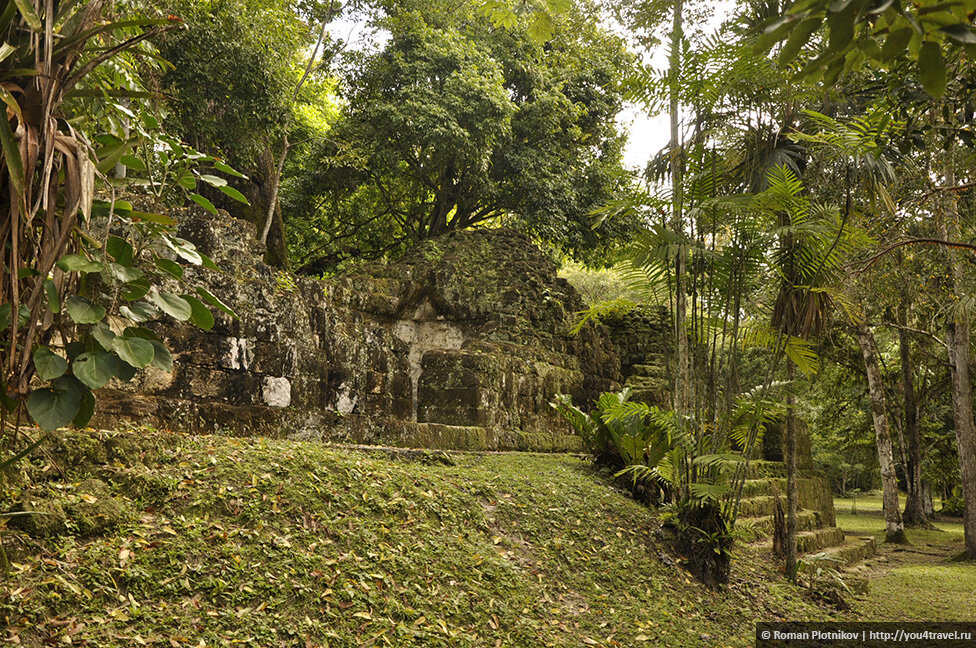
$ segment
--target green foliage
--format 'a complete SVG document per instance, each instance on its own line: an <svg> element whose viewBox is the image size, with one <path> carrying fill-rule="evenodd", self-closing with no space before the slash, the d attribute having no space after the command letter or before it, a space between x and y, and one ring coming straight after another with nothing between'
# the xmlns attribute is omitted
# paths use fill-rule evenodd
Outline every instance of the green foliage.
<svg viewBox="0 0 976 648"><path fill-rule="evenodd" d="M809 53L796 64L799 76L831 86L844 74L852 73L865 65L891 66L905 60L915 63L919 80L930 97L939 98L945 92L947 81L947 56L954 56L949 48L961 48L971 60L976 52L976 33L971 24L971 17L976 9L976 2L969 0L954 2L927 1L905 5L897 2L875 2L871 0L850 0L843 2L824 0L799 0L782 15L771 18L764 24L756 45L757 52L766 52L778 42L786 41L779 53L780 65L793 64L809 42ZM826 38L818 34L822 24L826 29Z"/></svg>
<svg viewBox="0 0 976 648"><path fill-rule="evenodd" d="M648 482L662 479L662 474L656 468L672 448L671 429L668 420L668 414L657 408L649 408L644 404L629 402L632 393L629 387L618 393L607 392L601 395L592 414L587 414L574 405L570 396L559 394L550 405L566 419L583 440L585 447L594 454L599 463L623 469L619 475L626 473L633 477L635 485L638 479ZM646 469L639 474L633 470L634 465Z"/></svg>
<svg viewBox="0 0 976 648"><path fill-rule="evenodd" d="M666 527L670 527L674 534L673 545L685 559L690 569L706 586L717 589L728 581L731 570L732 551L734 540L729 523L717 502L709 499L695 500L686 500L677 501L663 517Z"/></svg>
<svg viewBox="0 0 976 648"><path fill-rule="evenodd" d="M798 558L798 575L801 581L805 583L809 592L817 597L842 609L848 608L843 596L852 594L851 589L844 580L844 576L840 569L843 565L843 561L826 553L819 553Z"/></svg>
<svg viewBox="0 0 976 648"><path fill-rule="evenodd" d="M8 215L2 229L7 241L0 285L3 326L0 330L4 425L21 404L42 430L85 425L95 412L93 392L113 378L129 381L140 367L172 370L172 357L160 339L141 325L164 312L180 320L214 321L205 308L195 314L190 302L172 291L172 279L183 275L178 260L215 269L214 263L174 233L176 224L168 217L132 209L131 203L116 199L116 192L136 185L172 183L189 190L189 182L155 172L152 163L173 153L173 141L163 135L147 110L140 113L141 123L128 122L138 115L113 99L104 84L124 78L125 58L115 58L174 24L170 19L135 18L113 22L101 5L43 3L39 25L24 8L7 12L8 41L19 44L2 61L7 90L17 90L7 103L22 139L34 142L36 147L5 146L3 163L11 179L0 200ZM225 180L196 171L204 161L226 167L215 159L182 151L190 161L182 169L203 181L227 185ZM123 137L104 132L92 138L79 129L125 125ZM121 163L133 172L127 180L109 179L105 174ZM129 88L110 93L136 100L138 93ZM25 91L36 86L35 78L47 79L41 92ZM68 91L79 97L66 105ZM107 200L96 198L96 192L112 196ZM32 118L44 113L40 126ZM131 153L142 150L142 159Z"/></svg>
<svg viewBox="0 0 976 648"><path fill-rule="evenodd" d="M166 124L170 131L199 149L224 155L240 168L251 168L270 140L280 137L286 114L291 111L290 96L300 74L299 57L311 38L309 27L302 22L291 0L167 0L161 3L163 10L179 16L186 27L157 40L160 55L171 64L159 78L160 88L171 98Z"/></svg>
<svg viewBox="0 0 976 648"><path fill-rule="evenodd" d="M623 308L626 302L636 302L638 297L630 288L625 276L617 268L607 268L593 269L572 261L565 261L559 271L559 276L567 280L578 292L587 306L594 306L598 304L617 301Z"/></svg>
<svg viewBox="0 0 976 648"><path fill-rule="evenodd" d="M544 0L537 2L515 4L506 0L478 0L479 12L490 19L495 26L507 29L518 28L520 21L520 14L529 13L529 20L525 28L527 33L534 42L542 44L553 37L556 27L555 20L559 15L569 11L573 4L572 0Z"/></svg>
<svg viewBox="0 0 976 648"><path fill-rule="evenodd" d="M953 496L943 502L942 506L939 512L943 515L958 517L962 517L965 509L963 498L957 494L954 494Z"/></svg>
<svg viewBox="0 0 976 648"><path fill-rule="evenodd" d="M572 14L560 19L557 32L543 51L521 29L497 30L468 8L446 13L442 7L405 1L391 4L375 24L391 35L381 51L353 54L344 78L346 103L337 122L304 169L305 176L289 181L305 193L289 204L293 254L306 272L323 272L349 256L380 257L413 242L449 231L491 222L510 224L534 233L548 243L579 254L621 234L622 227L595 234L590 227L590 212L620 189L625 181L620 165L622 139L613 120L621 105L620 74L628 58L621 41L596 27L588 16Z"/></svg>
<svg viewBox="0 0 976 648"><path fill-rule="evenodd" d="M723 509L723 502L730 494L730 479L743 460L741 455L729 452L711 453L706 452L711 435L696 434L672 412L630 401L631 391L627 388L618 393L608 392L601 395L593 412L588 414L573 405L569 395L557 395L552 407L563 416L583 439L585 447L595 456L597 463L616 468L615 478L627 478L636 498L658 502L656 488L662 488L671 505L665 519L675 530L674 544L681 554L688 557L690 568L707 586L716 587L728 580L733 540L728 516Z"/></svg>

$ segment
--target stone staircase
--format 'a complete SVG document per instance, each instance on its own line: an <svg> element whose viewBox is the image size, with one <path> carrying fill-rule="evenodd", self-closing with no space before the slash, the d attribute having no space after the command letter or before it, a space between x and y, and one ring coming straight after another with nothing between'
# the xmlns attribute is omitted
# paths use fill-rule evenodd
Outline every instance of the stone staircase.
<svg viewBox="0 0 976 648"><path fill-rule="evenodd" d="M797 537L798 553L806 555L822 554L837 561L837 568L848 569L877 553L876 539L871 536L846 536L842 530L835 526L833 503L828 482L814 471L801 471L799 483L798 533ZM752 464L744 488L736 526L749 537L753 537L753 544L772 550L773 514L777 492L785 508L786 489L785 464L778 462L759 461Z"/></svg>
<svg viewBox="0 0 976 648"><path fill-rule="evenodd" d="M624 386L629 387L633 390L632 400L666 407L670 402L673 388L672 379L668 373L666 359L662 353L647 353L641 364L635 364L630 367Z"/></svg>

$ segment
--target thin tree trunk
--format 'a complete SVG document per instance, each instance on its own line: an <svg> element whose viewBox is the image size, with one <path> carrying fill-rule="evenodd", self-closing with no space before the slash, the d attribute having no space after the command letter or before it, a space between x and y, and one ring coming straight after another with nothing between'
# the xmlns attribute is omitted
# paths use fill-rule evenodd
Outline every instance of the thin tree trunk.
<svg viewBox="0 0 976 648"><path fill-rule="evenodd" d="M976 559L976 425L974 425L973 394L970 372L971 355L970 314L963 308L951 308L946 322L948 354L952 386L953 413L964 505L964 554L967 558ZM944 247L950 272L952 295L958 302L965 294L966 270L957 247ZM940 232L944 240L961 240L961 234L956 207L952 204L940 223ZM950 167L946 180L950 186L955 183L953 171Z"/></svg>
<svg viewBox="0 0 976 648"><path fill-rule="evenodd" d="M955 320L951 316L947 324L947 338L952 381L952 400L964 505L964 519L965 553L968 558L976 558L976 433L973 416L973 395L969 368L970 362L970 327L966 315Z"/></svg>
<svg viewBox="0 0 976 648"><path fill-rule="evenodd" d="M787 396L787 407L785 427L785 456L787 467L787 500L786 523L785 564L785 575L791 580L795 580L798 566L797 536L798 528L797 516L798 510L798 472L797 449L797 423L795 409L795 399L791 391ZM796 369L792 361L787 360L788 379L791 384L795 378Z"/></svg>
<svg viewBox="0 0 976 648"><path fill-rule="evenodd" d="M285 132L283 136L281 157L271 178L271 193L270 202L266 212L264 225L261 231L260 238L261 243L266 244L278 204L278 198L281 178L289 148L289 143L287 135L287 131L290 124L290 118L286 116L284 127ZM310 75L319 51L322 46L327 32L327 28L334 16L335 9L334 5L322 22L317 42L315 46L302 76L293 91L292 104L296 102L302 86ZM270 143L267 150L273 162L273 152Z"/></svg>
<svg viewBox="0 0 976 648"><path fill-rule="evenodd" d="M681 65L681 44L683 40L683 0L676 0L673 6L670 61L669 65L670 101L669 109L670 125L670 168L672 184L672 227L679 238L684 231L682 196L682 162L680 152L680 108L678 87ZM687 327L686 262L684 251L679 249L675 263L675 330L677 346L677 364L675 398L675 411L680 415L688 415L691 411L691 366Z"/></svg>
<svg viewBox="0 0 976 648"><path fill-rule="evenodd" d="M876 344L872 333L863 320L858 326L858 341L861 348L867 375L872 417L874 423L877 448L882 480L884 511L886 526L886 541L894 543L907 543L898 498L898 489L890 431Z"/></svg>
<svg viewBox="0 0 976 648"><path fill-rule="evenodd" d="M910 526L925 526L929 522L924 508L921 470L921 457L918 422L918 409L915 391L913 367L911 361L911 349L908 331L904 328L907 324L907 305L903 300L898 306L898 318L900 326L898 330L902 380L904 396L904 423L903 430L904 438L905 472L907 487L907 498L903 518L904 524Z"/></svg>
<svg viewBox="0 0 976 648"><path fill-rule="evenodd" d="M264 226L260 235L260 243L266 244L273 220L278 201L281 177L289 148L289 141L286 133L282 139L282 153L271 179L271 193L268 207L265 217ZM273 152L269 144L268 150L268 154L273 161Z"/></svg>

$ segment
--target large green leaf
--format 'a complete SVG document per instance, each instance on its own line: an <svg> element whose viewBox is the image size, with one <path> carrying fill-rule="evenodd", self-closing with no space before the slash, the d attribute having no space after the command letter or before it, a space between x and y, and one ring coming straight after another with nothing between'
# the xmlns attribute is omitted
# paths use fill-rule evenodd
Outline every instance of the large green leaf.
<svg viewBox="0 0 976 648"><path fill-rule="evenodd" d="M75 377L92 390L101 389L110 379L116 375L118 368L118 359L114 354L102 351L97 351L93 353L83 353L76 358L72 366L72 371Z"/></svg>
<svg viewBox="0 0 976 648"><path fill-rule="evenodd" d="M939 44L932 41L924 41L919 52L918 63L919 78L926 92L933 98L940 98L946 90L947 78L946 64L941 52Z"/></svg>
<svg viewBox="0 0 976 648"><path fill-rule="evenodd" d="M126 363L135 368L144 368L152 363L155 352L154 347L151 342L140 338L124 336L118 336L113 343L113 348L120 358Z"/></svg>
<svg viewBox="0 0 976 648"><path fill-rule="evenodd" d="M131 266L134 258L134 250L131 244L123 238L116 236L109 236L106 242L106 250L111 257L118 263L124 266Z"/></svg>
<svg viewBox="0 0 976 648"><path fill-rule="evenodd" d="M73 390L69 390L53 388L41 388L33 391L27 398L27 409L32 419L45 431L51 431L70 424L79 412L82 402L82 394Z"/></svg>
<svg viewBox="0 0 976 648"><path fill-rule="evenodd" d="M211 201L204 197L195 193L190 195L190 199L195 203L203 208L210 213L214 215L218 213L216 208Z"/></svg>
<svg viewBox="0 0 976 648"><path fill-rule="evenodd" d="M191 319L194 324L200 328L206 330L211 330L215 322L213 315L207 307L199 300L193 296L185 294L181 297L190 304L192 311Z"/></svg>
<svg viewBox="0 0 976 648"><path fill-rule="evenodd" d="M156 368L166 372L172 372L173 368L173 359L171 353L164 343L158 340L149 340L154 349L154 356L151 365Z"/></svg>
<svg viewBox="0 0 976 648"><path fill-rule="evenodd" d="M192 315L192 307L186 300L172 293L166 292L152 292L149 296L150 301L163 312L180 321L187 321Z"/></svg>
<svg viewBox="0 0 976 648"><path fill-rule="evenodd" d="M784 65L792 61L799 53L802 48L809 40L811 36L819 27L823 20L818 17L813 17L802 20L791 32L790 35L779 56L779 61L780 65Z"/></svg>
<svg viewBox="0 0 976 648"><path fill-rule="evenodd" d="M881 49L880 58L881 62L886 62L904 53L914 33L912 28L907 26L898 29L892 30L887 37L884 44Z"/></svg>
<svg viewBox="0 0 976 648"><path fill-rule="evenodd" d="M852 4L839 12L828 15L827 19L827 23L829 31L827 52L839 52L849 45L854 35L855 23L855 19L857 12L857 6Z"/></svg>
<svg viewBox="0 0 976 648"><path fill-rule="evenodd" d="M136 211L132 211L129 216L135 220L169 226L173 226L177 223L172 218L163 215Z"/></svg>
<svg viewBox="0 0 976 648"><path fill-rule="evenodd" d="M144 327L128 327L123 331L125 336L138 338L150 341L155 341L162 342L162 340L156 333L149 329Z"/></svg>
<svg viewBox="0 0 976 648"><path fill-rule="evenodd" d="M956 42L965 45L976 45L976 33L971 26L960 24L942 26L939 30L947 35L951 39Z"/></svg>
<svg viewBox="0 0 976 648"><path fill-rule="evenodd" d="M923 87L933 98L937 99L945 93L946 83L946 69L945 60L942 56L942 51L938 43L931 41L925 41L918 53L918 75Z"/></svg>
<svg viewBox="0 0 976 648"><path fill-rule="evenodd" d="M56 286L53 280L49 279L44 279L43 286L45 291L48 307L51 312L55 314L60 313L61 307L60 297Z"/></svg>
<svg viewBox="0 0 976 648"><path fill-rule="evenodd" d="M120 161L122 157L134 146L138 143L138 139L134 138L124 141L118 138L112 138L112 140L106 143L96 151L96 156L98 160L96 167L101 173L107 173L113 169Z"/></svg>
<svg viewBox="0 0 976 648"><path fill-rule="evenodd" d="M182 267L177 263L164 257L156 257L155 262L156 266L177 280L183 277L184 271Z"/></svg>
<svg viewBox="0 0 976 648"><path fill-rule="evenodd" d="M129 301L133 301L141 299L149 292L151 286L147 278L143 277L133 281L129 282L124 285L120 291L123 298Z"/></svg>
<svg viewBox="0 0 976 648"><path fill-rule="evenodd" d="M72 295L66 300L65 307L74 322L80 324L92 324L98 322L104 318L106 314L105 308L99 305L93 304L86 299L76 295Z"/></svg>
<svg viewBox="0 0 976 648"><path fill-rule="evenodd" d="M107 274L122 283L129 284L139 281L144 276L142 271L138 268L124 265L108 261L106 269Z"/></svg>
<svg viewBox="0 0 976 648"><path fill-rule="evenodd" d="M187 240L176 237L168 236L163 238L168 247L185 260L194 265L202 265L203 261L200 253L196 250L196 246Z"/></svg>
<svg viewBox="0 0 976 648"><path fill-rule="evenodd" d="M214 167L218 170L233 176L240 178L247 179L247 176L239 172L228 165L219 161L214 162Z"/></svg>
<svg viewBox="0 0 976 648"><path fill-rule="evenodd" d="M207 184L214 187L224 187L228 185L227 180L218 176L211 175L207 174L201 174L197 177L201 180Z"/></svg>
<svg viewBox="0 0 976 648"><path fill-rule="evenodd" d="M235 189L229 186L222 186L218 188L220 191L234 200L246 205L250 204L246 198L242 193Z"/></svg>
<svg viewBox="0 0 976 648"><path fill-rule="evenodd" d="M100 322L93 326L91 332L92 336L96 341L104 350L109 351L113 349L113 343L116 335L105 322Z"/></svg>
<svg viewBox="0 0 976 648"><path fill-rule="evenodd" d="M119 310L125 316L138 323L143 323L151 320L159 316L159 311L153 306L147 302L139 301L128 305L121 306Z"/></svg>
<svg viewBox="0 0 976 648"><path fill-rule="evenodd" d="M95 411L96 403L96 399L90 390L82 395L82 400L78 412L72 421L72 425L79 429L86 426L93 416Z"/></svg>
<svg viewBox="0 0 976 648"><path fill-rule="evenodd" d="M66 254L59 259L56 264L62 271L67 272L95 273L103 271L103 265L99 262L89 260L87 257L77 254Z"/></svg>
<svg viewBox="0 0 976 648"><path fill-rule="evenodd" d="M148 170L144 161L135 156L129 155L122 155L119 161L126 167L133 170L141 172L145 172Z"/></svg>
<svg viewBox="0 0 976 648"><path fill-rule="evenodd" d="M8 302L6 303L0 304L0 331L6 330L11 324L11 315L12 305ZM29 320L29 311L27 311L27 316L25 319L24 314L25 310L27 310L25 305L21 304L20 309L20 316L18 319L18 327L24 327Z"/></svg>
<svg viewBox="0 0 976 648"><path fill-rule="evenodd" d="M42 380L49 381L53 380L63 375L68 370L68 363L66 359L47 348L42 346L37 348L34 352L33 357L34 365L38 375Z"/></svg>
<svg viewBox="0 0 976 648"><path fill-rule="evenodd" d="M154 355L151 366L167 372L171 372L173 368L173 361L171 353L164 342L156 333L149 329L142 327L130 327L125 330L125 335L145 340L152 344L154 349Z"/></svg>
<svg viewBox="0 0 976 648"><path fill-rule="evenodd" d="M201 287L197 287L197 292L205 302L221 310L236 319L239 319L237 313L206 289Z"/></svg>
<svg viewBox="0 0 976 648"><path fill-rule="evenodd" d="M131 381L138 371L137 369L126 362L120 361L118 364L118 369L117 376L122 382L127 382Z"/></svg>

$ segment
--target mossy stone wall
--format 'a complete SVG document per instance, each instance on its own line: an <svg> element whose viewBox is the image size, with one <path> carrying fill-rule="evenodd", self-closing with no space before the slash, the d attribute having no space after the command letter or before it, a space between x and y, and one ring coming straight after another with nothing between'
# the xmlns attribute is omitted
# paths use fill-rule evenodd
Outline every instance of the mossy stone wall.
<svg viewBox="0 0 976 648"><path fill-rule="evenodd" d="M368 266L352 274L320 280L298 277L267 267L249 224L226 217L217 219L193 210L179 214L180 234L216 260L222 273L187 271L239 312L239 320L220 314L211 332L159 322L154 325L174 351L175 367L171 375L150 369L128 385L114 382L103 392L97 424L110 425L122 420L194 432L226 431L235 433L420 445L425 443L503 449L576 449L576 440L548 404L556 393L569 393L582 402L620 385L620 362L606 327L592 324L572 336L573 315L584 307L572 286L556 276L556 266L526 237L505 229L459 232L419 245L397 264ZM459 428L448 433L440 426Z"/></svg>

